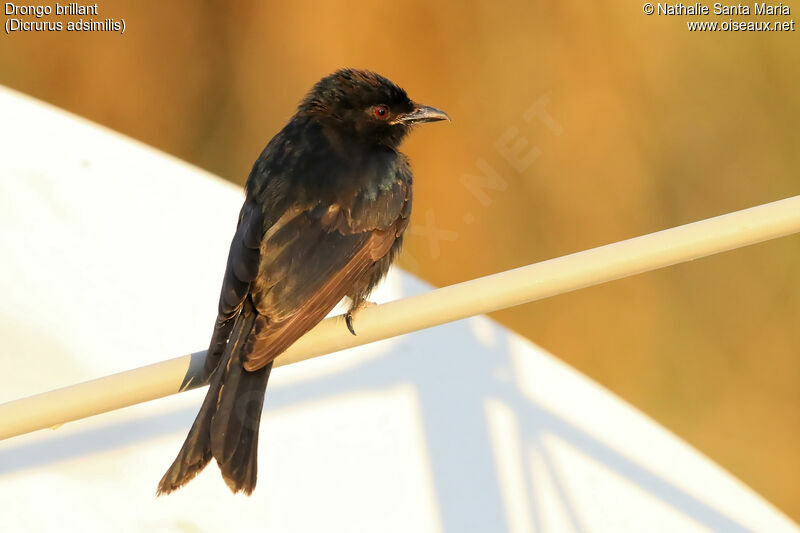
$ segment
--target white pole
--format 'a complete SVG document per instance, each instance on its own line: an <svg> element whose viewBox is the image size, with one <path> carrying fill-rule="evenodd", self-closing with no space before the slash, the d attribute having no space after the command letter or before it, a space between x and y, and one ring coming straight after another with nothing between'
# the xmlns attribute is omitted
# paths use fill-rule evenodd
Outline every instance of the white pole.
<svg viewBox="0 0 800 533"><path fill-rule="evenodd" d="M341 317L327 319L298 341L276 360L276 366L292 363L351 347L540 299L772 239L800 231L800 195L778 201L488 276L431 291L427 293L362 310L354 319L358 336L352 336L347 330ZM197 370L201 368L205 352L199 352L0 405L0 440L173 394L197 386Z"/></svg>

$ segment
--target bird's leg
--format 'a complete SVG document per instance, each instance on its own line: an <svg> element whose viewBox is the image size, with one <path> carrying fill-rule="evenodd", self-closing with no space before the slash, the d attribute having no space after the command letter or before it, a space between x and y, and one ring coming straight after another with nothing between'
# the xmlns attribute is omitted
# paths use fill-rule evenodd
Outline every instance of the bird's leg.
<svg viewBox="0 0 800 533"><path fill-rule="evenodd" d="M348 329L352 335L356 336L356 333L354 329L353 324L354 314L363 309L376 306L377 304L373 302L363 300L359 302L354 302L350 309L346 312L345 317L346 324Z"/></svg>

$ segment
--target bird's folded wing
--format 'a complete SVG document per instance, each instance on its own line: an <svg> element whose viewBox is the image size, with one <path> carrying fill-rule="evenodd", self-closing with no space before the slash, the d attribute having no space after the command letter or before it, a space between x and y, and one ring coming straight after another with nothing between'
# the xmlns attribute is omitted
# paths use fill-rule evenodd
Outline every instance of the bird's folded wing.
<svg viewBox="0 0 800 533"><path fill-rule="evenodd" d="M338 205L318 205L310 208L289 210L265 233L262 243L259 273L251 284L250 292L259 316L244 351L245 368L252 371L261 368L276 357L327 315L348 292L353 285L372 265L389 251L397 236L397 226L401 223L406 190L396 190L402 200L383 212L382 220L366 220L352 217L358 210L342 208Z"/></svg>
<svg viewBox="0 0 800 533"><path fill-rule="evenodd" d="M237 228L232 241L222 285L219 303L218 315L205 363L206 374L210 374L219 363L234 324L234 319L250 289L251 283L258 274L261 254L260 250L263 224L263 217L261 208L253 202L246 201L241 209Z"/></svg>

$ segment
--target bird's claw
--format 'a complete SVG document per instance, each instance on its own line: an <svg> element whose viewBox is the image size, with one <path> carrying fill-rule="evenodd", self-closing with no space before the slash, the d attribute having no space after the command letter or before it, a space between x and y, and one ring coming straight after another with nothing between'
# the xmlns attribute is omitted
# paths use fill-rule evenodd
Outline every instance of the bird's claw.
<svg viewBox="0 0 800 533"><path fill-rule="evenodd" d="M356 333L353 327L353 315L352 313L348 311L345 315L345 319L347 327L350 332L353 336L356 336Z"/></svg>
<svg viewBox="0 0 800 533"><path fill-rule="evenodd" d="M353 336L357 335L354 329L353 325L354 313L362 309L376 306L377 304L373 302L369 301L364 301L356 306L356 308L349 311L345 314L345 319L347 327L350 332Z"/></svg>

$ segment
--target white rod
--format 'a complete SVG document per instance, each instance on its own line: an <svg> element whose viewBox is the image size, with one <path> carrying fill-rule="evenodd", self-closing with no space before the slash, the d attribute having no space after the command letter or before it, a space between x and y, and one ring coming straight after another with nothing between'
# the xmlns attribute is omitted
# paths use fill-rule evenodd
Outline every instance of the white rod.
<svg viewBox="0 0 800 533"><path fill-rule="evenodd" d="M772 239L800 231L800 195L786 199L569 255L438 289L416 296L361 310L355 318L356 337L348 332L341 317L327 318L292 346L276 360L276 367L348 348L540 299ZM0 440L173 394L202 384L196 380L206 352L199 352L6 403L0 405Z"/></svg>

